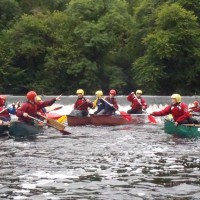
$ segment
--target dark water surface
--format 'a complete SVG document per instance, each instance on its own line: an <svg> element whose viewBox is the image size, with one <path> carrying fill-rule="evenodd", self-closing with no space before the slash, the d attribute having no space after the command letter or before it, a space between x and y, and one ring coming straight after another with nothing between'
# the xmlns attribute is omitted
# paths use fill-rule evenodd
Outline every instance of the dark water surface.
<svg viewBox="0 0 200 200"><path fill-rule="evenodd" d="M0 164L1 168L0 173L0 199L97 199L159 199L200 199L200 147L199 140L175 138L164 133L161 127L146 124L148 125L135 125L112 127L84 127L68 128L73 134L70 136L63 136L51 129L36 139L31 141L17 141L4 139L0 140Z"/></svg>
<svg viewBox="0 0 200 200"><path fill-rule="evenodd" d="M74 199L87 200L85 199L110 200L163 200L167 199L178 200L196 200L200 199L200 139L192 139L176 138L165 133L162 128L163 124L157 125L145 124L143 125L131 125L112 127L70 127L66 129L73 133L69 136L64 136L52 129L46 131L35 139L16 141L12 139L0 138L0 199L56 200Z"/></svg>

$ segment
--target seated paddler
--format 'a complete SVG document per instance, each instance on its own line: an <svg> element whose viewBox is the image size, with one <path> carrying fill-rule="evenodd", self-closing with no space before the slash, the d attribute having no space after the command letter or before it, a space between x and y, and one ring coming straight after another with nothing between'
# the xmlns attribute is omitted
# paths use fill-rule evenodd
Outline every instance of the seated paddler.
<svg viewBox="0 0 200 200"><path fill-rule="evenodd" d="M93 103L88 99L87 100L84 96L84 91L83 89L79 89L76 91L77 97L77 99L75 103L74 104L74 109L70 114L70 115L77 116L82 116L80 117L88 116L89 113L88 108L92 108L93 107Z"/></svg>
<svg viewBox="0 0 200 200"><path fill-rule="evenodd" d="M194 101L193 104L193 106L189 107L189 111L192 112L200 112L200 106L198 101Z"/></svg>
<svg viewBox="0 0 200 200"><path fill-rule="evenodd" d="M41 97L42 96L37 95L36 98L36 102L38 105L38 106L43 103L43 101ZM45 116L46 116L46 112L47 112L45 107L44 107L38 111L39 114Z"/></svg>
<svg viewBox="0 0 200 200"><path fill-rule="evenodd" d="M53 98L49 100L43 101L42 103L38 103L37 100L37 93L34 91L30 91L26 94L27 100L27 101L23 103L22 104L17 110L16 114L20 122L24 122L30 124L34 124L34 122L29 116L37 118L39 118L39 115L38 117L37 112L41 110L41 109L45 107L50 106L56 102L54 101L60 100L60 96L56 98Z"/></svg>
<svg viewBox="0 0 200 200"><path fill-rule="evenodd" d="M145 100L142 97L142 90L138 90L137 89L136 94L133 92L127 96L127 100L131 102L131 109L126 112L129 114L142 114L142 111L147 109L147 105Z"/></svg>
<svg viewBox="0 0 200 200"><path fill-rule="evenodd" d="M192 118L188 110L188 105L183 102L181 102L181 96L178 94L173 94L171 97L171 105L169 105L162 110L151 113L151 115L156 116L164 116L170 114L172 115L174 122L176 126L180 124L198 124L198 121L196 119Z"/></svg>
<svg viewBox="0 0 200 200"><path fill-rule="evenodd" d="M15 103L11 104L13 105L8 105L7 102L7 96L3 95L0 95L0 123L1 125L5 125L9 124L9 123L11 120L11 114L15 115L16 113L16 107L19 103L19 101L16 106Z"/></svg>
<svg viewBox="0 0 200 200"><path fill-rule="evenodd" d="M99 90L95 92L96 98L94 102L93 100L93 109L97 108L97 110L93 113L96 115L101 115L105 113L105 101L103 99L103 92L100 90Z"/></svg>
<svg viewBox="0 0 200 200"><path fill-rule="evenodd" d="M105 114L110 115L115 115L115 111L118 110L119 107L117 101L115 97L117 93L116 90L112 89L111 89L109 93L109 97L108 95L105 99Z"/></svg>

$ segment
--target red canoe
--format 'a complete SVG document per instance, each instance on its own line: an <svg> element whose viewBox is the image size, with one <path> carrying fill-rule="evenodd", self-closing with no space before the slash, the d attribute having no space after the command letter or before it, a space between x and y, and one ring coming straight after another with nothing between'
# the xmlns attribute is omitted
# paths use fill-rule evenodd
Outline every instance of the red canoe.
<svg viewBox="0 0 200 200"><path fill-rule="evenodd" d="M107 115L91 115L87 117L82 117L67 115L68 125L71 126L83 126L87 125L102 126L113 126L131 124L136 124L145 123L146 116L142 115L131 115L131 121L128 121L125 119L120 115L111 115L113 116Z"/></svg>
<svg viewBox="0 0 200 200"><path fill-rule="evenodd" d="M46 117L48 117L48 118L56 120L60 118L61 117L63 116L55 113L46 113Z"/></svg>
<svg viewBox="0 0 200 200"><path fill-rule="evenodd" d="M133 124L137 124L144 123L145 121L145 116L133 115L131 115L131 120L129 121L125 119L120 115L111 115L113 116L105 115L93 115L89 118L91 118L91 123L96 126L113 126L120 125Z"/></svg>
<svg viewBox="0 0 200 200"><path fill-rule="evenodd" d="M68 126L80 126L91 125L91 121L90 117L83 117L77 116L67 115L67 118Z"/></svg>

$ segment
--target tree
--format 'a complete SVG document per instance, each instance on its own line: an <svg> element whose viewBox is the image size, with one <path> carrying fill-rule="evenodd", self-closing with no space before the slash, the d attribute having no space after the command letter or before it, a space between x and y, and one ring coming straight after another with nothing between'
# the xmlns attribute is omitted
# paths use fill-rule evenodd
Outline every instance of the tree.
<svg viewBox="0 0 200 200"><path fill-rule="evenodd" d="M155 88L150 92L155 92L160 86L166 88L165 93L173 91L182 92L184 95L185 89L188 91L192 88L191 93L198 89L192 86L198 78L199 69L199 37L200 39L199 31L199 27L197 21L197 17L193 15L193 13L184 9L178 4L173 4L171 5L164 5L159 11L157 15L155 31L148 34L144 40L144 44L146 45L147 49L144 57L137 60L134 65L135 66L134 71L137 75L136 74L135 78L142 78L147 81L143 81L142 85L146 85L148 81L147 77L144 74L148 75L147 71L155 71L149 68L159 69L156 77L154 77L155 81L154 85L159 86ZM144 62L140 62L143 60Z"/></svg>
<svg viewBox="0 0 200 200"><path fill-rule="evenodd" d="M0 3L0 30L7 28L12 22L12 20L16 18L21 14L21 10L18 3L14 0L1 0Z"/></svg>

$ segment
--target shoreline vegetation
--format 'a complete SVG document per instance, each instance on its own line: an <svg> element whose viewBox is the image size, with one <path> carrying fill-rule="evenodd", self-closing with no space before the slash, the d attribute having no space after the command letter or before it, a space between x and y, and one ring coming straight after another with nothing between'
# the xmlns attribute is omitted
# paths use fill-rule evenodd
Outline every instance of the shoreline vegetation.
<svg viewBox="0 0 200 200"><path fill-rule="evenodd" d="M31 89L46 95L55 94L71 95L79 88L83 88L87 94L93 94L96 90L101 89L106 93L112 88L117 90L118 95L127 94L140 88L148 95L170 95L174 93L194 96L200 93L199 81L200 77L200 11L199 0L190 1L182 0L173 1L169 0L95 0L32 0L28 1L22 0L0 0L0 7L0 89L0 93L24 94Z"/></svg>

